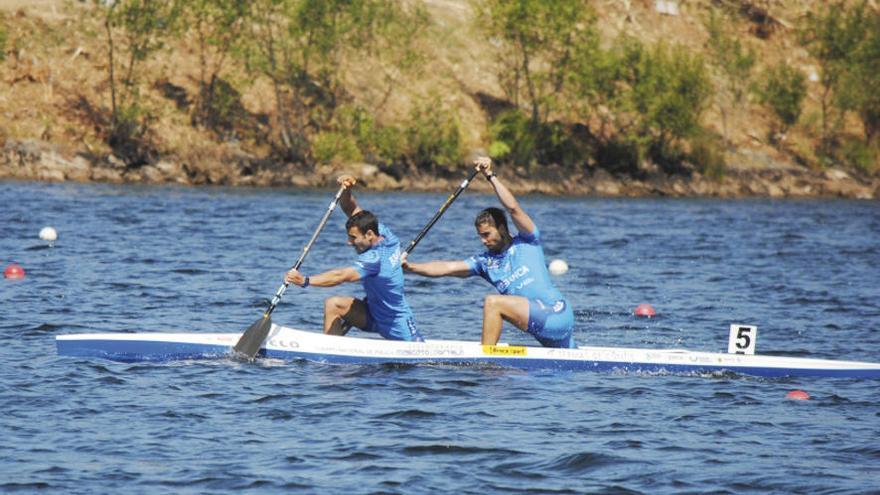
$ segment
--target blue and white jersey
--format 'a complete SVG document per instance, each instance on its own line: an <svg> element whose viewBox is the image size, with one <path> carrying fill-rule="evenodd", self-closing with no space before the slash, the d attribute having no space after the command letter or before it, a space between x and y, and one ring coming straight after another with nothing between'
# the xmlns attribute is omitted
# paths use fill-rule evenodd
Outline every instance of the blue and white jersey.
<svg viewBox="0 0 880 495"><path fill-rule="evenodd" d="M354 267L360 275L363 286L366 293L366 302L371 316L376 323L383 327L392 326L396 320L401 318L412 317L412 312L405 298L404 291L404 276L400 261L401 252L399 239L387 228L379 222L379 235L384 238L378 243L359 255L355 262Z"/></svg>
<svg viewBox="0 0 880 495"><path fill-rule="evenodd" d="M479 275L493 285L500 294L521 296L530 299L538 299L550 304L565 299L553 284L546 266L545 257L540 241L540 231L536 228L532 234L518 233L504 252L496 254L488 252L473 256L465 260L470 269L471 275Z"/></svg>

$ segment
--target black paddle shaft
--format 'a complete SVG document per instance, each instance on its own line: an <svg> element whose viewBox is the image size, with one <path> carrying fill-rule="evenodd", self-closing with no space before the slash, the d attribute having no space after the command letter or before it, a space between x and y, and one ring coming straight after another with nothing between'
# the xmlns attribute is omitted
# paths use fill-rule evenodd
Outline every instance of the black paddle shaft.
<svg viewBox="0 0 880 495"><path fill-rule="evenodd" d="M251 360L255 357L271 329L271 315L289 284L285 281L283 285L278 289L269 306L261 318L251 325L243 334L233 349L233 355ZM323 229L345 190L345 186L341 186L305 247L292 269L298 270L301 266L318 236Z"/></svg>
<svg viewBox="0 0 880 495"><path fill-rule="evenodd" d="M460 185L456 191L451 194L429 222L404 250L408 254L412 252L416 246L439 219L457 198L468 186L479 171L475 169Z"/></svg>
<svg viewBox="0 0 880 495"><path fill-rule="evenodd" d="M301 266L320 233L323 229L345 190L343 185L337 192L333 200L329 205L327 210L321 220L318 226L312 235L292 269L298 270ZM274 310L289 285L286 281L279 287L268 308L264 314L264 317L268 317Z"/></svg>

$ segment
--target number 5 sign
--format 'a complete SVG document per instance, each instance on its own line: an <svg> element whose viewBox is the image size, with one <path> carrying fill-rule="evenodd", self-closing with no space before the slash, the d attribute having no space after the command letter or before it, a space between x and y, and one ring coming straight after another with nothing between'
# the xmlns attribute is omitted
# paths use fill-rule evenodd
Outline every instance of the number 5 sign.
<svg viewBox="0 0 880 495"><path fill-rule="evenodd" d="M757 327L753 326L737 324L731 324L730 329L728 349L728 353L737 354L754 354L757 334Z"/></svg>

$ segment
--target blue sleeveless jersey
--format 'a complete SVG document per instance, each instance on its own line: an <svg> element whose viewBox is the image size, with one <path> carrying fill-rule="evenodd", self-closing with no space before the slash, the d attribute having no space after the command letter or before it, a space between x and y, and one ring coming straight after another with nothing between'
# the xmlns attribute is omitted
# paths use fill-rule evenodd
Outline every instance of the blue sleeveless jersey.
<svg viewBox="0 0 880 495"><path fill-rule="evenodd" d="M412 319L412 312L405 298L404 291L404 276L400 261L401 250L399 240L392 232L379 222L379 233L384 239L368 250L359 254L354 267L360 275L366 295L366 301L370 316L382 335L386 337L401 340L411 340L404 322Z"/></svg>
<svg viewBox="0 0 880 495"><path fill-rule="evenodd" d="M536 228L532 234L517 233L508 249L501 253L493 254L488 251L465 260L469 267L471 274L480 276L493 285L500 294L521 296L530 299L539 299L549 304L564 299L562 295L553 284L546 266L545 257L540 241L540 231Z"/></svg>

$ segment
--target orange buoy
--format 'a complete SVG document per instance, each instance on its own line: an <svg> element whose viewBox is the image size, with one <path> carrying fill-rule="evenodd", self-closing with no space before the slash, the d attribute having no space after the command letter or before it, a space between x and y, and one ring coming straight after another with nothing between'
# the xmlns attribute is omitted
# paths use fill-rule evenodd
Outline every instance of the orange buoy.
<svg viewBox="0 0 880 495"><path fill-rule="evenodd" d="M655 309L649 304L640 304L634 309L633 314L638 317L655 317L656 313Z"/></svg>
<svg viewBox="0 0 880 495"><path fill-rule="evenodd" d="M5 268L4 273L4 277L10 279L20 279L25 277L25 273L22 267L16 263L12 263Z"/></svg>
<svg viewBox="0 0 880 495"><path fill-rule="evenodd" d="M805 401L811 399L808 393L802 390L794 390L787 393L786 399L793 400L800 400Z"/></svg>

